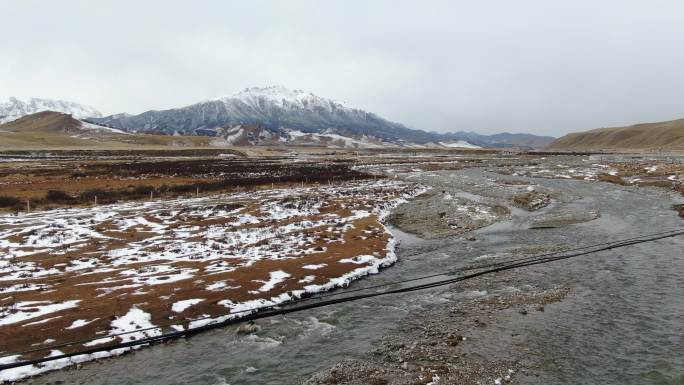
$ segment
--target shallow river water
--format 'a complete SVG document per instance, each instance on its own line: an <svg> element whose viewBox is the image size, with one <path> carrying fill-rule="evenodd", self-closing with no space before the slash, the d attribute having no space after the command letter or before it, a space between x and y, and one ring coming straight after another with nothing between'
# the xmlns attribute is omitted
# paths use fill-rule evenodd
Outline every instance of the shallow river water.
<svg viewBox="0 0 684 385"><path fill-rule="evenodd" d="M549 306L543 315L521 321L529 336L525 342L544 363L539 375L520 378L520 382L534 384L684 384L684 236L554 263L541 278L572 285L572 292L564 301ZM473 295L467 292L453 294L447 287L409 294L371 299L260 321L261 330L254 335L238 336L233 327L212 331L187 339L151 347L117 358L84 365L81 369L56 372L28 381L32 383L101 384L294 384L342 359L363 357L375 341L411 312ZM471 242L455 237L441 240L423 241L399 232L398 263L378 274L353 283L351 289L397 281L457 268L484 254L492 254L516 247L544 244L585 245L683 227L683 223L670 208L674 198L661 190L628 188L608 184L569 180L527 179L548 188L563 190L577 197L568 207L600 210L601 217L593 221L561 228L529 230L528 226L534 218L564 208L560 202L533 215L516 209L513 219L476 231L477 241ZM492 178L491 174L472 169L461 172L473 178ZM505 325L500 325L500 332L505 333Z"/></svg>

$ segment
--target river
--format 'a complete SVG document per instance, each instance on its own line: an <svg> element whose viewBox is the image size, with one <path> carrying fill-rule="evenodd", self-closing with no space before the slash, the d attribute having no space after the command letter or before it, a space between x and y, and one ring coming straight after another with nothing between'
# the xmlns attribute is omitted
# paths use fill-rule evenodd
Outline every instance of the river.
<svg viewBox="0 0 684 385"><path fill-rule="evenodd" d="M537 268L532 276L520 269L519 279L545 280L572 286L571 294L563 301L547 306L547 310L534 317L510 319L517 327L526 331L523 343L542 363L533 374L516 378L522 384L684 384L684 236L554 263L550 267ZM62 383L67 384L295 384L343 359L352 358L367 359L369 351L380 336L393 330L400 321L413 313L470 295L446 287L408 294L364 300L261 321L261 331L251 335L238 335L234 327L216 330L187 339L150 347L116 358L83 365L80 369L54 372L26 382L34 384ZM353 289L442 272L466 265L479 256L531 244L585 245L683 227L683 222L671 209L675 197L663 190L616 186L611 184L571 180L524 178L546 188L564 191L574 199L556 203L536 214L514 209L513 219L476 231L476 243L457 237L428 242L392 229L401 241L397 250L399 261L390 268L352 284ZM537 216L578 207L582 209L599 209L601 217L590 222L552 229L529 229L529 223ZM437 179L463 175L484 181L493 175L475 168L462 171L442 172L420 180L428 185ZM505 334L508 325L503 322L493 329ZM490 340L495 350L496 334Z"/></svg>

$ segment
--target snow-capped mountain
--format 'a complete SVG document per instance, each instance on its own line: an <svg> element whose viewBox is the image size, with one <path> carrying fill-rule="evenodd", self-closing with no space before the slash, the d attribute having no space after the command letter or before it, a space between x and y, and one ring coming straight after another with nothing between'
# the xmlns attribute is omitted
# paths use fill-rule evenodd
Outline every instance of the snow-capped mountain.
<svg viewBox="0 0 684 385"><path fill-rule="evenodd" d="M7 102L0 102L0 124L12 121L27 115L43 111L52 111L70 114L75 118L79 119L90 118L97 118L103 115L94 108L77 103L68 101L51 99L32 98L26 101L23 101L11 96Z"/></svg>
<svg viewBox="0 0 684 385"><path fill-rule="evenodd" d="M184 135L213 135L217 129L239 125L253 125L276 131L288 128L308 133L320 133L328 129L343 129L355 135L371 135L391 140L427 141L429 137L426 132L409 129L403 125L385 120L374 114L299 90L289 90L281 86L249 88L232 95L198 103L182 108L159 111L149 111L133 116L111 116L91 121L131 131L158 132L170 134L178 133Z"/></svg>
<svg viewBox="0 0 684 385"><path fill-rule="evenodd" d="M243 127L252 126L265 130L275 137L291 137L285 132L299 132L310 134L338 135L365 143L367 139L393 145L406 146L446 143L466 143L470 146L488 147L517 146L518 134L507 137L482 135L462 132L443 134L413 129L385 119L373 113L300 90L292 90L279 86L247 88L232 95L202 102L180 108L157 111L149 111L136 115L118 114L105 117L87 119L94 123L132 132L159 133L170 135L189 135L224 136L225 130L239 126ZM550 143L554 138L526 135L524 139L530 141L530 137L537 138L539 143ZM308 139L315 140L316 135L310 135Z"/></svg>

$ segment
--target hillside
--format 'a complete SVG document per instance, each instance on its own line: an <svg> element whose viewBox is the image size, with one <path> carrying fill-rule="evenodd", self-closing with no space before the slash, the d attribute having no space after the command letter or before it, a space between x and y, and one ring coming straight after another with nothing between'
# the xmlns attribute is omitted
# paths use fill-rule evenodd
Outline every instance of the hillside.
<svg viewBox="0 0 684 385"><path fill-rule="evenodd" d="M172 146L177 147L200 146L208 146L212 138L204 137L178 137L163 135L144 135L132 134L119 130L101 126L79 120L68 114L51 111L44 111L28 115L7 123L0 124L0 149L37 149L70 147L77 148L91 147L106 148L120 148L142 146Z"/></svg>
<svg viewBox="0 0 684 385"><path fill-rule="evenodd" d="M71 134L74 136L81 134L129 135L126 132L102 126L95 125L91 123L84 122L75 118L70 114L52 111L43 111L36 113L24 116L16 120L0 125L0 130L13 133L52 133Z"/></svg>
<svg viewBox="0 0 684 385"><path fill-rule="evenodd" d="M553 150L586 150L613 149L618 150L622 149L629 150L684 150L684 119L670 121L641 124L625 127L600 128L584 132L572 133L558 139L548 147Z"/></svg>

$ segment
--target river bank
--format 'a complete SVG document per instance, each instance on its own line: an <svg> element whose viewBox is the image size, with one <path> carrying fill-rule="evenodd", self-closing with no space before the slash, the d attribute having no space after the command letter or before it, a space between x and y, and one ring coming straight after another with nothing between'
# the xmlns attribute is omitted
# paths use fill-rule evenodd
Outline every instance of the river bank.
<svg viewBox="0 0 684 385"><path fill-rule="evenodd" d="M672 317L684 315L683 302L676 297L677 279L684 274L684 242L679 238L653 244L589 256L482 277L449 287L441 295L444 300L410 314L376 343L363 359L341 361L305 381L305 385L332 384L586 384L639 384L643 383L678 384L684 379L684 363L680 358L682 336ZM681 227L681 223L669 206L678 197L658 189L616 188L604 183L523 178L554 197L553 204L536 215L518 211L503 221L471 234L468 238L476 243L509 244L502 252L482 255L468 261L475 267L484 260L500 262L522 256L543 253L579 244L597 243L628 236ZM505 192L510 184L497 181L498 191L488 186L487 172L470 171L459 174L459 181L447 183L448 187L481 192L486 200L506 201L511 195ZM407 229L424 228L425 207L418 200L399 207L398 225ZM429 174L413 177L430 186ZM413 209L412 222L406 226L405 219ZM441 177L441 189L451 175ZM658 271L668 265L671 272Z"/></svg>

